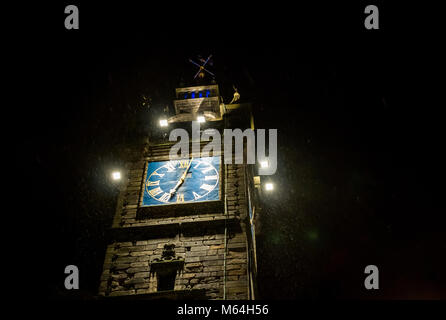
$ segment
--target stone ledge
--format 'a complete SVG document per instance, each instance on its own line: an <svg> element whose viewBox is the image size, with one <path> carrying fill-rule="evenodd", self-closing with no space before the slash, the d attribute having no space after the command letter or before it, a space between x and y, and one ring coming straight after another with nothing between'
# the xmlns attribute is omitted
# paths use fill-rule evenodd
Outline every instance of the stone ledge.
<svg viewBox="0 0 446 320"><path fill-rule="evenodd" d="M100 296L100 299L127 300L152 300L156 299L175 300L183 300L187 299L192 300L202 300L207 299L206 294L206 289L188 289L184 290L174 290L154 292L150 293L138 294L133 294L117 296Z"/></svg>
<svg viewBox="0 0 446 320"><path fill-rule="evenodd" d="M174 218L188 216L186 215L206 214L224 211L224 202L220 193L220 200L206 201L195 203L195 202L153 206L148 207L144 206L137 208L137 212L136 216L137 220L143 220L148 219L170 217Z"/></svg>
<svg viewBox="0 0 446 320"><path fill-rule="evenodd" d="M239 231L241 220L237 217L233 215L227 216L222 216L190 221L183 221L179 220L174 222L170 221L164 224L152 224L140 226L122 227L117 227L109 229L108 240L109 244L114 241L121 242L146 240L161 237L159 236L168 237L173 237L179 233L183 233L188 235L196 233L203 234L203 230L214 230L224 228L225 224L230 228L234 228L234 231Z"/></svg>

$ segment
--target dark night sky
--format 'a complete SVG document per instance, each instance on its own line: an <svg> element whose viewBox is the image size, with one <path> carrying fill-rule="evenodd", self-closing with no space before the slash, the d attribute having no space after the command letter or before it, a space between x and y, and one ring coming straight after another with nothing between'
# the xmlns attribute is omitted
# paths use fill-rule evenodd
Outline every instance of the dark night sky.
<svg viewBox="0 0 446 320"><path fill-rule="evenodd" d="M22 218L31 241L39 244L39 249L29 253L42 273L47 297L70 297L63 289L64 267L69 264L77 264L82 272L80 296L90 297L96 293L106 244L104 235L114 213L117 191L107 178L108 170L123 165L119 147L149 128L164 105L170 104L180 79L191 79L196 69L186 61L199 55L214 54L214 70L226 102L231 98L233 83L239 88L243 100L255 102L256 128L278 128L279 168L272 178L278 189L265 200L262 235L258 239L260 297L281 299L306 298L394 298L405 299L446 298L444 219L439 173L442 162L437 155L442 148L440 103L433 98L442 87L430 74L444 67L424 36L411 29L410 37L398 23L390 24L391 10L384 14L383 29L372 35L362 30L361 7L344 12L343 19L302 20L278 8L267 14L246 16L244 8L234 13L229 7L222 10L216 19L200 15L190 21L185 11L162 8L143 9L90 7L81 3L81 30L72 32L63 29L63 6L48 8L40 29L31 31L26 40L30 55L17 74L26 94L19 92L15 98L24 102L16 114L23 129L16 147L17 162L32 187L25 196L33 203L24 207ZM381 290L370 293L363 288L364 266L374 264L380 268ZM141 105L142 94L152 98L150 110ZM270 15L283 18L272 24Z"/></svg>

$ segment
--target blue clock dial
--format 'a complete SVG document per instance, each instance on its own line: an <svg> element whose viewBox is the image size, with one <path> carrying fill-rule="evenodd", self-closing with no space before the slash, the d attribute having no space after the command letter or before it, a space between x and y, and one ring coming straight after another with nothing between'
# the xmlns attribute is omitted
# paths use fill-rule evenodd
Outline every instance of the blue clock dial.
<svg viewBox="0 0 446 320"><path fill-rule="evenodd" d="M219 185L220 181L219 171L220 169L220 157L203 157L201 158L196 158L180 160L153 162L149 162L144 187L143 206L163 205L218 200L220 199Z"/></svg>

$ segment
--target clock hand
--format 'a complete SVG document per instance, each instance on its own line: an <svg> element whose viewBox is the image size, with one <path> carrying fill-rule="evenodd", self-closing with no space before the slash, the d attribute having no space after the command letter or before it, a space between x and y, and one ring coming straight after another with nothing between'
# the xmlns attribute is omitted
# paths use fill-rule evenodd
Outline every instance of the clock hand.
<svg viewBox="0 0 446 320"><path fill-rule="evenodd" d="M181 184L182 184L183 180L182 177L177 183L175 187L170 190L169 195L169 200L170 198L176 191Z"/></svg>
<svg viewBox="0 0 446 320"><path fill-rule="evenodd" d="M175 186L175 187L170 190L169 197L168 199L172 198L171 197L181 185L184 181L186 177L188 171L190 167L193 160L193 156L190 161L188 166L180 178L180 179Z"/></svg>

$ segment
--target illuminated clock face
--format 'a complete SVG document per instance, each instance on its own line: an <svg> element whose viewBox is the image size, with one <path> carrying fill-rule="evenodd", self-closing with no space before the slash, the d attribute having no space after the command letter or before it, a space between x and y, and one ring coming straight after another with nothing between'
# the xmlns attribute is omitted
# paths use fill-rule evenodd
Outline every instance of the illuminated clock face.
<svg viewBox="0 0 446 320"><path fill-rule="evenodd" d="M197 158L181 160L154 162L149 162L144 187L143 206L166 205L217 200L221 199L219 190L220 178L219 172L220 166L220 157L204 157L202 158Z"/></svg>

